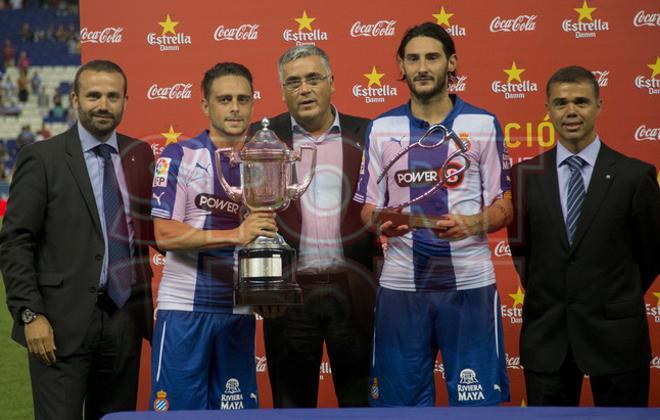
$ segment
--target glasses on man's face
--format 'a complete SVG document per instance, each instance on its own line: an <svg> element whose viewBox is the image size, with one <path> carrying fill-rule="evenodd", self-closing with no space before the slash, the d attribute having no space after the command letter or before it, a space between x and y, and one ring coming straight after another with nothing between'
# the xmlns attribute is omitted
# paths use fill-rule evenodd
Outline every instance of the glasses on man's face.
<svg viewBox="0 0 660 420"><path fill-rule="evenodd" d="M297 78L291 78L286 80L283 84L284 88L289 91L294 92L301 88L302 84L304 83L311 87L316 87L332 75L329 74L325 76L317 75L313 75L303 78L305 79Z"/></svg>

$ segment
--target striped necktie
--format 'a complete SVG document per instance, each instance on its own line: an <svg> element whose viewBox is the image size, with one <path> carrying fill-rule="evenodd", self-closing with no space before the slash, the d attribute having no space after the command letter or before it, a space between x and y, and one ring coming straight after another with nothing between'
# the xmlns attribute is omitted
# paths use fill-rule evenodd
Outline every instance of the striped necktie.
<svg viewBox="0 0 660 420"><path fill-rule="evenodd" d="M574 236L577 229L577 225L586 193L581 171L581 169L586 163L583 159L577 156L572 156L565 159L563 163L568 165L570 170L570 175L567 186L567 204L566 225L569 243L573 243Z"/></svg>
<svg viewBox="0 0 660 420"><path fill-rule="evenodd" d="M108 295L118 308L122 307L131 295L132 275L132 269L127 222L121 193L111 157L113 149L110 145L102 144L95 148L97 154L103 158L104 162L103 187L103 202L106 227L108 263L107 274L107 285Z"/></svg>

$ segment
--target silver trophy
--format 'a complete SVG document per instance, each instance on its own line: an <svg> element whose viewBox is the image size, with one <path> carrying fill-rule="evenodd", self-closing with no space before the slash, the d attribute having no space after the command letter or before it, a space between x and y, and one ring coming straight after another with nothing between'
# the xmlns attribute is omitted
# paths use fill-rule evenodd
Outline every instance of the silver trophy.
<svg viewBox="0 0 660 420"><path fill-rule="evenodd" d="M393 206L377 207L372 214L372 223L378 226L388 221L393 221L393 226L406 225L412 228L422 228L437 229L436 224L440 218L422 215L402 213L402 209L424 200L431 196L448 183L450 178L458 176L469 168L470 162L467 154L469 145L452 131L441 124L437 124L429 127L422 137L416 143L411 143L400 151L386 164L377 180L378 184L385 178L395 162L415 148L420 148L428 150L439 148L445 146L450 148L450 144L455 144L455 150L450 152L438 171L437 181L427 191L415 198Z"/></svg>
<svg viewBox="0 0 660 420"><path fill-rule="evenodd" d="M298 151L291 150L269 127L269 120L265 118L261 121L262 127L252 138L248 140L241 151L237 153L231 147L215 150L219 182L230 199L236 202L241 202L251 211L279 212L286 209L292 200L298 200L309 186L313 178L316 164L316 148L309 145L302 145ZM275 238L260 236L238 251L238 276L234 294L235 304L259 305L296 305L302 303L302 291L295 279L296 263L296 251L286 243L278 233ZM291 184L292 166L294 162L301 161L304 152L311 152L311 166L309 172L301 184ZM241 188L229 185L223 176L221 155L229 156L232 167L240 163Z"/></svg>

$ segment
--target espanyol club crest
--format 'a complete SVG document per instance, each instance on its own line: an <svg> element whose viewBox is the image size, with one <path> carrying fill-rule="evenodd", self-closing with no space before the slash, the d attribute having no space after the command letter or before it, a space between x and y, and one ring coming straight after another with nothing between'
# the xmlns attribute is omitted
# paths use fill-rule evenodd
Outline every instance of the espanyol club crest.
<svg viewBox="0 0 660 420"><path fill-rule="evenodd" d="M161 390L156 393L157 398L154 400L153 407L155 411L161 411L163 412L168 411L169 407L169 401L165 398L167 397L167 393L165 391Z"/></svg>
<svg viewBox="0 0 660 420"><path fill-rule="evenodd" d="M372 383L370 387L370 392L371 398L375 400L379 398L379 393L378 378L374 377L372 381Z"/></svg>

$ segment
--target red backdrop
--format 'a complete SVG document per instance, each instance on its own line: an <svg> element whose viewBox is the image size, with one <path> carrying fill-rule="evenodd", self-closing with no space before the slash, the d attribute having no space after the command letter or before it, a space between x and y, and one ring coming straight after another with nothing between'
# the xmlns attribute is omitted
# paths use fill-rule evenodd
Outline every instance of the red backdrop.
<svg viewBox="0 0 660 420"><path fill-rule="evenodd" d="M193 137L209 125L200 108L200 84L204 71L219 61L238 61L252 70L256 93L255 120L284 111L277 74L277 59L287 49L299 43L314 43L329 53L337 88L332 101L341 112L372 117L407 100L407 87L400 81L395 51L406 28L425 21L435 21L449 30L457 45L460 81L451 88L470 102L496 113L506 133L506 142L514 161L535 155L555 144L556 136L544 109L545 82L557 68L576 63L594 71L602 88L603 106L597 129L604 142L622 152L658 165L660 161L660 4L652 0L605 1L601 0L558 0L553 2L432 0L363 2L336 0L332 2L302 0L233 2L156 0L103 2L80 0L83 62L100 57L118 62L128 74L129 105L120 130L151 143L157 156L166 143ZM490 237L501 299L513 406L526 404L518 347L523 293L511 262L503 231ZM656 282L645 299L653 344L653 360L651 364L651 405L660 407L660 282ZM261 331L257 337L257 367L262 407L272 406ZM327 358L320 369L320 406L336 406ZM148 406L150 349L145 345L141 378L139 407L144 410ZM446 403L442 361L438 360L435 371L439 406ZM153 285L157 288L164 258L154 255L153 262L157 275ZM585 381L582 404L593 404Z"/></svg>

